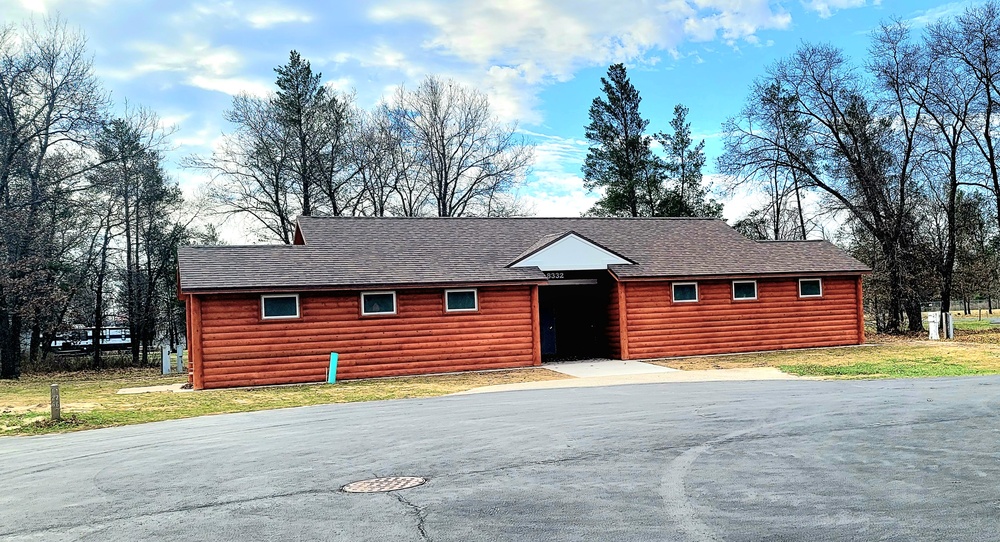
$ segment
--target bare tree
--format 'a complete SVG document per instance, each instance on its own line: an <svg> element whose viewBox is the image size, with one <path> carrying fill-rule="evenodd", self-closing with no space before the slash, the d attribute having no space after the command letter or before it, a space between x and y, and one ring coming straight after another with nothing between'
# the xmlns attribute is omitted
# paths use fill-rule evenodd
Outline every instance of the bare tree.
<svg viewBox="0 0 1000 542"><path fill-rule="evenodd" d="M762 80L755 83L751 93L755 98L748 103L738 117L729 118L723 126L726 133L725 149L718 161L719 171L729 177L729 190L747 189L753 193L763 194L766 199L763 208L752 210L736 224L742 232L754 238L775 240L806 239L812 230L812 220L807 220L803 200L808 187L803 184L800 168L792 166L789 151L805 164L811 164L814 159L811 150L803 147L807 123L796 116L795 109L796 98L783 89L780 84L771 80Z"/></svg>
<svg viewBox="0 0 1000 542"><path fill-rule="evenodd" d="M730 152L735 152L733 163L743 162L738 153L747 152L747 162L758 168L772 166L795 171L802 183L825 194L827 208L835 212L845 212L874 239L884 258L889 287L886 311L885 331L900 330L902 312L906 311L911 329L922 328L919 303L908 289L907 256L914 223L912 195L916 192L913 175L917 128L922 122L922 110L890 93L877 93L838 50L830 46L804 44L790 57L771 66L765 79L753 88L760 90L778 86L790 99L790 113L801 126L801 136L794 142L768 130L755 131L749 123L730 125ZM767 96L756 92L750 97L749 108L766 102Z"/></svg>
<svg viewBox="0 0 1000 542"><path fill-rule="evenodd" d="M501 123L492 113L486 95L477 90L431 76L426 78L417 88L411 91L400 88L395 97L394 106L403 113L420 160L421 176L436 207L436 216L463 216L488 215L495 210L489 205L500 194L512 192L525 176L531 162L532 150L523 137L517 134L515 125Z"/></svg>
<svg viewBox="0 0 1000 542"><path fill-rule="evenodd" d="M20 375L21 337L24 321L32 309L53 289L50 261L53 251L43 244L61 227L53 222L66 218L54 210L57 203L82 187L85 173L97 165L87 154L94 133L101 123L107 100L93 73L84 38L57 19L48 19L39 24L30 23L20 30L10 24L0 28L0 222L4 225L0 234L0 378L16 378Z"/></svg>
<svg viewBox="0 0 1000 542"><path fill-rule="evenodd" d="M226 120L235 126L235 130L224 136L219 148L211 157L190 156L183 163L188 167L206 170L213 175L213 182L208 186L207 197L218 206L221 213L249 217L263 237L289 244L293 242L295 217L302 211L292 183L291 166L293 147L286 131L282 128L271 100L240 94L234 98L232 107L224 113Z"/></svg>
<svg viewBox="0 0 1000 542"><path fill-rule="evenodd" d="M955 61L965 75L964 79L975 81L981 88L975 103L975 115L971 120L970 133L983 161L977 184L992 193L996 209L1000 210L1000 134L997 127L997 116L1000 111L1000 32L1000 4L992 0L979 5L967 8L964 13L954 20L942 20L927 28L927 43L936 57L949 58ZM1000 222L1000 211L995 215Z"/></svg>
<svg viewBox="0 0 1000 542"><path fill-rule="evenodd" d="M977 81L964 76L960 66L951 56L944 54L929 41L915 43L911 40L909 28L899 20L882 25L873 35L870 68L880 86L900 101L923 112L924 124L920 130L921 159L916 161L914 174L923 178L928 196L941 211L943 218L943 246L939 248L936 268L941 282L941 313L950 311L958 238L957 210L962 182L966 172L969 124L974 114L974 104L979 98L982 87Z"/></svg>

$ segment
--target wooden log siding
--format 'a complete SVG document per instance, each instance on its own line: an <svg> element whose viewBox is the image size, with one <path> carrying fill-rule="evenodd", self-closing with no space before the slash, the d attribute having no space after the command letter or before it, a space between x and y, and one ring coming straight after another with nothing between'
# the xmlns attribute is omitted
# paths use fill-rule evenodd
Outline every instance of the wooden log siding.
<svg viewBox="0 0 1000 542"><path fill-rule="evenodd" d="M300 319L261 320L260 295L209 295L202 298L201 368L204 388L213 388L325 381L330 352L339 352L338 379L364 378L529 366L535 362L531 287L478 288L479 311L474 313L444 313L444 290L397 290L397 315L360 317L358 292L300 294Z"/></svg>
<svg viewBox="0 0 1000 542"><path fill-rule="evenodd" d="M799 298L798 293L798 279L770 279L757 281L758 300L733 301L731 281L698 281L699 301L695 303L672 303L670 282L626 282L626 296L628 356L637 359L859 344L863 342L863 323L859 321L858 300L860 296L860 282L854 277L823 278L823 298Z"/></svg>
<svg viewBox="0 0 1000 542"><path fill-rule="evenodd" d="M622 350L620 328L621 314L619 308L620 289L625 285L616 283L610 286L608 293L608 313L606 333L608 344L608 351L610 356L615 359L625 359Z"/></svg>

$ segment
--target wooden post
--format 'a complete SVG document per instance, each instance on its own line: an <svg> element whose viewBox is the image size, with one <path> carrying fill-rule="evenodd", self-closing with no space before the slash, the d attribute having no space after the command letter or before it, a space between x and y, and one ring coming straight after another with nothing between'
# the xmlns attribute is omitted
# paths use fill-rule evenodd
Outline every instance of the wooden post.
<svg viewBox="0 0 1000 542"><path fill-rule="evenodd" d="M59 385L53 383L50 387L50 395L51 417L52 421L61 421L61 407Z"/></svg>
<svg viewBox="0 0 1000 542"><path fill-rule="evenodd" d="M184 361L184 353L185 349L184 345L178 344L176 359L176 370L178 374L183 373Z"/></svg>
<svg viewBox="0 0 1000 542"><path fill-rule="evenodd" d="M626 298L625 284L620 281L617 284L617 290L619 310L619 331L621 359L628 360L630 356L629 351Z"/></svg>
<svg viewBox="0 0 1000 542"><path fill-rule="evenodd" d="M189 358L189 364L192 368L193 372L193 385L194 389L204 389L204 376L202 360L202 320L201 301L200 297L195 295L190 296L191 304L191 335L188 340Z"/></svg>
<svg viewBox="0 0 1000 542"><path fill-rule="evenodd" d="M539 285L533 285L530 292L531 298L532 338L532 343L533 365L541 365L542 360L540 338L540 332L539 293Z"/></svg>

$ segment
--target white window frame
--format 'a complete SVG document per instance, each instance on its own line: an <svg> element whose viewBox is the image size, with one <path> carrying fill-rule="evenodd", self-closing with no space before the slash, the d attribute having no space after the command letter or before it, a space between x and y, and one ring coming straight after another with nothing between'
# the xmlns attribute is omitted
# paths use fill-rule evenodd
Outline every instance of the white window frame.
<svg viewBox="0 0 1000 542"><path fill-rule="evenodd" d="M800 278L798 282L799 286L799 290L798 292L800 298L819 298L823 297L823 282L822 278L817 277L815 278ZM802 294L802 281L817 281L819 284L819 294L807 295Z"/></svg>
<svg viewBox="0 0 1000 542"><path fill-rule="evenodd" d="M732 283L732 287L731 291L732 295L732 299L735 301L750 301L757 300L759 296L758 284L756 280L733 280ZM746 297L736 298L736 284L754 284L754 297Z"/></svg>
<svg viewBox="0 0 1000 542"><path fill-rule="evenodd" d="M398 301L395 291L369 291L367 292L361 292L360 297L360 307L362 316L385 316L398 314ZM391 294L393 301L393 311L367 312L365 310L365 295L384 295L386 294Z"/></svg>
<svg viewBox="0 0 1000 542"><path fill-rule="evenodd" d="M478 296L478 292L476 288L466 288L464 289L445 289L444 295L445 311L450 313L455 312L479 312ZM448 293L465 293L471 291L474 295L474 307L470 309L451 309L448 305Z"/></svg>
<svg viewBox="0 0 1000 542"><path fill-rule="evenodd" d="M299 294L265 294L261 296L261 318L265 320L280 319L292 319L301 317L301 311ZM266 316L265 299L282 298L286 298L288 297L294 297L296 311L295 315L277 316Z"/></svg>
<svg viewBox="0 0 1000 542"><path fill-rule="evenodd" d="M672 282L671 285L671 298L672 302L677 303L696 303L700 301L700 294L699 287L697 282ZM678 300L676 297L676 286L692 286L692 284L695 288L695 299L689 300Z"/></svg>

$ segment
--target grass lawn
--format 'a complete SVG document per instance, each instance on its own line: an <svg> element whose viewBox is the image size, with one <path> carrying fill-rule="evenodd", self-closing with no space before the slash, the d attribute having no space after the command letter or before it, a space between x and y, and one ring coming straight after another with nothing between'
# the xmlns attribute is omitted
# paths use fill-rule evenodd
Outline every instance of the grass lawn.
<svg viewBox="0 0 1000 542"><path fill-rule="evenodd" d="M23 376L19 381L0 381L0 436L38 434L133 424L206 415L333 403L439 396L488 385L569 378L565 375L544 369L531 368L518 370L341 382L335 385L312 385L256 388L235 390L215 390L185 393L154 393L116 395L120 388L174 384L187 381L184 376L161 376L156 369L93 373L71 373ZM55 423L48 420L50 387L53 383L60 385L63 422Z"/></svg>
<svg viewBox="0 0 1000 542"><path fill-rule="evenodd" d="M659 365L685 370L723 368L774 367L788 373L797 375L842 378L878 378L951 376L985 374L1000 374L1000 343L931 342L909 340L855 347L717 356L655 361Z"/></svg>

